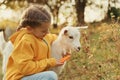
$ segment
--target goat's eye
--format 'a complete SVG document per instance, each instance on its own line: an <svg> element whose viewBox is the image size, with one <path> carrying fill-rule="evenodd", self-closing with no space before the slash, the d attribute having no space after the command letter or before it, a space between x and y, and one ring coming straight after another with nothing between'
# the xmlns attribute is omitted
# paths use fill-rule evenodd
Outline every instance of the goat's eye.
<svg viewBox="0 0 120 80"><path fill-rule="evenodd" d="M73 39L73 36L69 36L70 39Z"/></svg>

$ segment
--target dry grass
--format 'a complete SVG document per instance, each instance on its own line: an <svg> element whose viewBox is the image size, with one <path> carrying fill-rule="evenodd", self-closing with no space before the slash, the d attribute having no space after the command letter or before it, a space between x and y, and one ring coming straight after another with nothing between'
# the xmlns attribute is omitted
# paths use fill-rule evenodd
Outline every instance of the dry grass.
<svg viewBox="0 0 120 80"><path fill-rule="evenodd" d="M120 80L120 24L116 23L106 24L108 23L103 23L99 25L90 25L90 28L87 30L82 30L82 34L81 38L82 48L80 52L78 53L74 53L72 54L72 58L68 62L64 70L60 76L59 75L59 80ZM59 30L59 28L56 32L56 30L50 30L53 31L53 32L58 34ZM2 56L0 59L0 65L2 61ZM2 76L1 72L0 75L0 80L1 80ZM1 71L1 65L0 67L0 73Z"/></svg>
<svg viewBox="0 0 120 80"><path fill-rule="evenodd" d="M90 29L87 31L83 31L82 34L81 40L82 44L82 48L81 52L77 53L73 53L71 60L68 62L64 70L60 76L60 79L58 80L120 80L120 25L118 23L108 24L104 23L94 28Z"/></svg>

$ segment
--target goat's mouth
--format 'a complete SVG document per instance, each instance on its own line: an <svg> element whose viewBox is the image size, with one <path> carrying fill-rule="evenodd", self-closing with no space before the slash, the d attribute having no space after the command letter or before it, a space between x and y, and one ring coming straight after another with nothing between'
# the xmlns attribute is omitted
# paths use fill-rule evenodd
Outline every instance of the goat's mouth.
<svg viewBox="0 0 120 80"><path fill-rule="evenodd" d="M79 52L80 50L80 48L74 48L74 51Z"/></svg>
<svg viewBox="0 0 120 80"><path fill-rule="evenodd" d="M77 49L76 49L77 52L81 51Z"/></svg>

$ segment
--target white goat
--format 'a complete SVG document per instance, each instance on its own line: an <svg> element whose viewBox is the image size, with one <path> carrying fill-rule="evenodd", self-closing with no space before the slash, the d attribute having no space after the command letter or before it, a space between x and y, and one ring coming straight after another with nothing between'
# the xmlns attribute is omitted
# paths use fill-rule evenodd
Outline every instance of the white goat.
<svg viewBox="0 0 120 80"><path fill-rule="evenodd" d="M52 57L54 57L58 60L59 60L64 56L62 55L66 55L66 53L71 53L71 49L73 51L77 51L78 52L79 51L81 46L80 41L80 31L78 31L82 28L87 28L88 26L79 27L75 27L67 26L68 27L64 27L59 34L57 39L53 42L52 47L52 51L51 49L52 53ZM64 68L64 64L63 66L56 67L51 70L53 70L57 73L60 74L63 68Z"/></svg>
<svg viewBox="0 0 120 80"><path fill-rule="evenodd" d="M11 52L13 48L12 44L9 40L8 42L5 40L4 33L2 30L0 33L0 51L3 56L2 69L2 73L4 74L6 70L7 60L8 62L8 57L9 57Z"/></svg>

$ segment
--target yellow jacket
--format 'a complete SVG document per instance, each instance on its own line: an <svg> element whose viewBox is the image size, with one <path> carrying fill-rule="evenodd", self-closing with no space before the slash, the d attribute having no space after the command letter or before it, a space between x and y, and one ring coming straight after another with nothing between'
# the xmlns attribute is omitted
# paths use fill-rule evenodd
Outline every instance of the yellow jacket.
<svg viewBox="0 0 120 80"><path fill-rule="evenodd" d="M55 66L56 62L57 61L53 58L50 58L50 53L51 51L50 46L52 42L56 39L56 35L52 34L47 34L44 38L44 40L42 40L37 38L26 29L25 28L18 31L12 35L10 39L14 46L13 52L12 53L8 61L6 74L5 75L5 80L20 80L22 77L33 74L44 71L51 67ZM46 43L47 41L47 45Z"/></svg>

